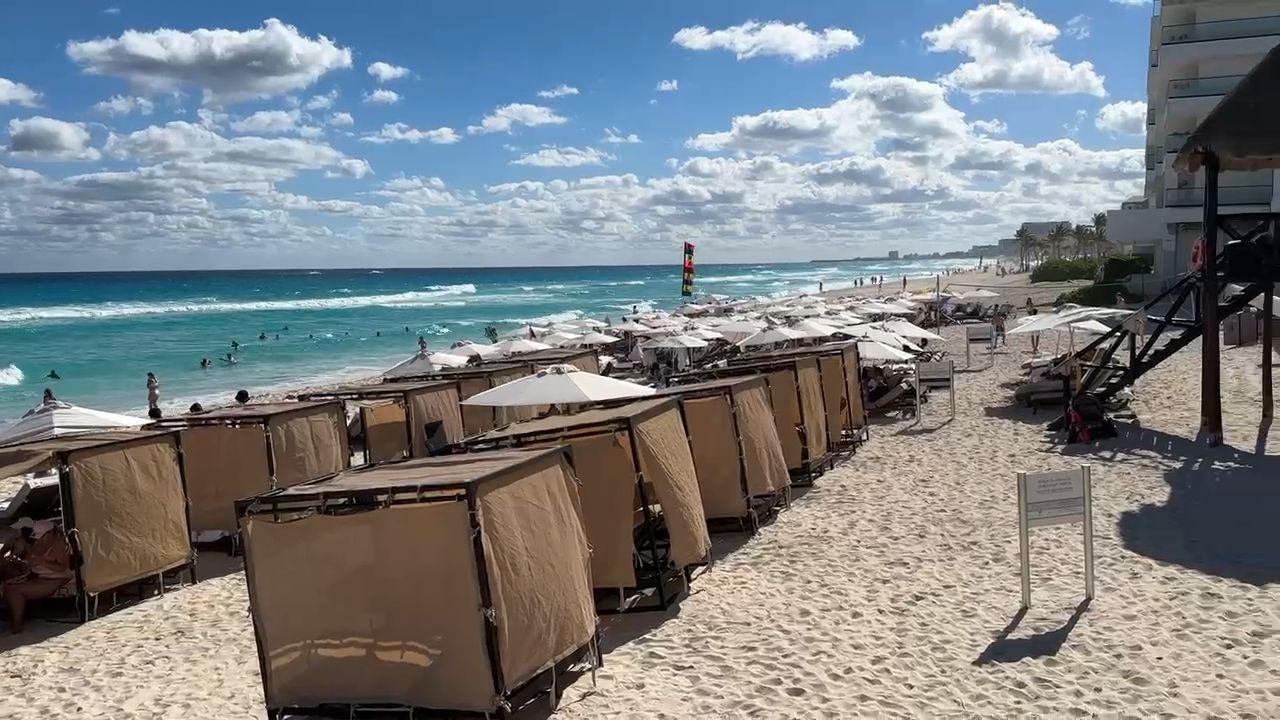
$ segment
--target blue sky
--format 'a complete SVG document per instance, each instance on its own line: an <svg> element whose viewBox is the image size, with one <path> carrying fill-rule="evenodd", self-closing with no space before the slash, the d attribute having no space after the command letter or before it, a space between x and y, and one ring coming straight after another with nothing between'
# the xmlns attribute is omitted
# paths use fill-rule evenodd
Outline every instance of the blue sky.
<svg viewBox="0 0 1280 720"><path fill-rule="evenodd" d="M685 238L698 243L707 261L797 260L878 253L887 245L905 250L950 249L1001 238L1026 219L1085 219L1141 189L1141 136L1150 5L1102 0L1013 4L904 0L898 2L396 3L27 3L8 7L0 57L0 244L13 270L272 266L562 264L665 261ZM396 94L393 104L368 102L377 90ZM562 85L577 91L551 98L537 94ZM381 80L369 68L385 62Z"/></svg>

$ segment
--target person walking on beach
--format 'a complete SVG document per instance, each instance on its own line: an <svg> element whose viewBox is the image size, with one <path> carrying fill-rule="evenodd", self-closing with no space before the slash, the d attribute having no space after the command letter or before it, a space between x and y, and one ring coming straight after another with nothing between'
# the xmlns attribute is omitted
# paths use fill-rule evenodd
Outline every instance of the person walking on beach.
<svg viewBox="0 0 1280 720"><path fill-rule="evenodd" d="M426 353L428 348L428 344L425 337L420 335L417 342L420 353Z"/></svg>
<svg viewBox="0 0 1280 720"><path fill-rule="evenodd" d="M995 337L1001 345L1007 345L1005 318L1003 314L998 313L993 316L993 325Z"/></svg>
<svg viewBox="0 0 1280 720"><path fill-rule="evenodd" d="M907 278L904 274L902 281L902 287L903 291L906 291L907 287Z"/></svg>
<svg viewBox="0 0 1280 720"><path fill-rule="evenodd" d="M148 393L148 409L158 409L159 393L159 389L160 385L154 373L148 371L146 385Z"/></svg>

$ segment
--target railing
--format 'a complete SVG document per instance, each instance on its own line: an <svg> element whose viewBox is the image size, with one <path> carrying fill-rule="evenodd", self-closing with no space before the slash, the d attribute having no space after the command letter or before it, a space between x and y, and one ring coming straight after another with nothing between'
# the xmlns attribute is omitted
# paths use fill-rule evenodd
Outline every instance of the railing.
<svg viewBox="0 0 1280 720"><path fill-rule="evenodd" d="M1229 39L1234 39L1280 35L1280 16L1266 16L1268 17L1245 18L1165 26L1161 32L1161 43L1167 45Z"/></svg>
<svg viewBox="0 0 1280 720"><path fill-rule="evenodd" d="M1167 94L1168 98L1210 97L1223 95L1231 90L1243 79L1243 75L1175 79L1169 81Z"/></svg>
<svg viewBox="0 0 1280 720"><path fill-rule="evenodd" d="M1156 121L1156 110L1153 108L1148 108L1147 113L1146 123L1149 127L1151 125L1155 125Z"/></svg>
<svg viewBox="0 0 1280 720"><path fill-rule="evenodd" d="M1218 187L1218 202L1220 206L1243 205L1270 205L1273 192L1272 185L1251 185L1243 186ZM1165 190L1165 207L1187 207L1202 206L1204 202L1204 187L1189 187L1187 188L1173 188Z"/></svg>

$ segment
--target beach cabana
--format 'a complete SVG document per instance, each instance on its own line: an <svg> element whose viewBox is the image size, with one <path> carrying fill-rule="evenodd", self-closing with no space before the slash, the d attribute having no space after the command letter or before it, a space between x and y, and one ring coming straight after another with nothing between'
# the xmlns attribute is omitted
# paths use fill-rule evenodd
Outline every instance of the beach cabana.
<svg viewBox="0 0 1280 720"><path fill-rule="evenodd" d="M534 373L532 363L517 361L484 364L463 368L444 370L403 379L419 381L449 381L458 383L461 400L465 400L479 393ZM464 436L470 436L523 419L529 419L537 415L537 408L527 407L488 407L463 405L461 409Z"/></svg>
<svg viewBox="0 0 1280 720"><path fill-rule="evenodd" d="M60 524L71 545L74 580L58 593L74 595L82 621L96 616L101 596L113 596L121 589L148 586L163 593L165 578L186 572L193 583L195 579L194 555L189 534L188 506L184 494L184 461L177 432L112 431L67 436L0 449L0 479L42 471L54 471L58 481L57 512L46 518Z"/></svg>
<svg viewBox="0 0 1280 720"><path fill-rule="evenodd" d="M464 436L460 399L459 383L455 381L408 381L339 387L322 392L300 395L301 400L340 400L360 415L360 438L367 463L374 463L402 459L407 457L422 458L437 454L449 445L459 442Z"/></svg>
<svg viewBox="0 0 1280 720"><path fill-rule="evenodd" d="M564 448L445 456L357 468L324 479L268 493L240 502L247 585L268 715L342 713L343 718L373 712L476 714L503 717L546 690L557 698L569 665L597 657L597 622L591 593L590 550L582 525L570 458Z"/></svg>
<svg viewBox="0 0 1280 720"><path fill-rule="evenodd" d="M180 429L193 537L201 542L236 536L235 501L277 488L287 487L338 472L351 466L343 403L336 401L315 401L253 404L223 408L197 414L170 417L153 423L152 428Z"/></svg>
<svg viewBox="0 0 1280 720"><path fill-rule="evenodd" d="M22 417L11 423L0 426L0 446L32 442L78 433L106 431L127 428L138 428L149 423L149 419L113 413L77 406L57 400L48 400L27 411Z"/></svg>
<svg viewBox="0 0 1280 720"><path fill-rule="evenodd" d="M731 360L731 364L747 364L769 359L797 357L817 357L821 375L828 442L833 447L859 443L866 439L867 419L865 407L865 397L862 386L860 357L857 342L851 341L757 354L743 355Z"/></svg>
<svg viewBox="0 0 1280 720"><path fill-rule="evenodd" d="M532 370L543 369L551 365L562 364L572 365L582 371L597 374L601 373L597 351L590 347L574 348L564 348L551 348L522 354L506 362L523 362L530 363L534 366Z"/></svg>
<svg viewBox="0 0 1280 720"><path fill-rule="evenodd" d="M686 582L685 570L708 560L710 545L694 464L676 400L672 398L647 399L615 408L593 409L572 415L550 416L495 429L466 441L467 449L478 450L507 447L571 446L579 484L585 531L592 547L591 572L602 612L665 608L675 599Z"/></svg>
<svg viewBox="0 0 1280 720"><path fill-rule="evenodd" d="M819 358L807 356L783 356L721 367L699 370L671 377L673 386L721 378L763 374L767 382L777 431L794 485L808 485L832 463L827 431L825 402Z"/></svg>
<svg viewBox="0 0 1280 720"><path fill-rule="evenodd" d="M766 382L762 376L747 376L673 387L659 392L660 396L678 398L698 481L704 512L709 528L749 529L753 532L764 522L772 518L789 499L790 482L781 442L777 434Z"/></svg>

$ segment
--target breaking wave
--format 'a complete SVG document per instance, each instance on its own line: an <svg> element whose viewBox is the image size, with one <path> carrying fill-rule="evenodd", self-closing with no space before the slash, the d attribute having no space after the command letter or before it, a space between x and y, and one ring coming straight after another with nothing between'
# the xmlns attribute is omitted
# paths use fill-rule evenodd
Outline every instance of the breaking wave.
<svg viewBox="0 0 1280 720"><path fill-rule="evenodd" d="M0 386L9 386L18 385L24 380L24 373L19 367L10 363L7 367L0 367Z"/></svg>

